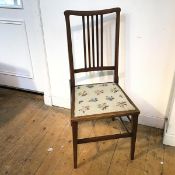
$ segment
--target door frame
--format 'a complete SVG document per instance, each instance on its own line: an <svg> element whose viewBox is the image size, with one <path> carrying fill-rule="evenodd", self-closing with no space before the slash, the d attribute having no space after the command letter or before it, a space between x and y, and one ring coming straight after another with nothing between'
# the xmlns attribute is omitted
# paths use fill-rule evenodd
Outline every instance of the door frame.
<svg viewBox="0 0 175 175"><path fill-rule="evenodd" d="M45 40L44 33L43 24L41 12L40 0L37 0L37 5L39 17L40 26L42 38L42 46L44 54L42 55L44 55L43 59L44 63L44 67L43 67L45 74L45 78L44 76L45 80L44 87L43 93L44 91L44 103L49 106L52 106L53 105L51 91L51 85L50 81L49 68L48 64L47 55Z"/></svg>
<svg viewBox="0 0 175 175"><path fill-rule="evenodd" d="M34 4L35 8L35 10L37 17L37 24L36 22L38 32L39 32L37 36L38 38L37 44L41 47L40 48L41 57L42 67L41 65L37 66L42 70L42 75L43 79L41 79L42 84L40 86L42 87L42 91L44 94L44 103L47 105L51 106L53 104L52 101L51 91L50 82L49 69L47 59L47 55L46 50L44 37L43 24L41 15L40 0L36 0ZM18 9L18 7L9 7L3 6L5 7L0 7L0 8L2 11L7 9L11 9L12 11ZM25 0L21 0L22 5L21 6L19 9L24 9L23 2ZM27 36L27 44L28 42L28 34ZM6 86L8 87L8 85L3 85ZM3 16L2 19L3 21ZM25 26L25 21L24 24ZM30 55L30 50L29 53ZM22 21L23 23L23 20ZM33 70L33 67L32 68ZM10 85L9 86L10 88Z"/></svg>

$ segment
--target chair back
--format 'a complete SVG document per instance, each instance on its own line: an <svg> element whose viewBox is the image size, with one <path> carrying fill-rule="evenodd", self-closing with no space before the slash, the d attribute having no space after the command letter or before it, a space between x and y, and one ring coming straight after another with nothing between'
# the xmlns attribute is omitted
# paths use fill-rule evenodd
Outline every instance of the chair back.
<svg viewBox="0 0 175 175"><path fill-rule="evenodd" d="M118 64L119 42L119 33L120 17L120 13L121 9L119 8L113 8L109 9L92 11L82 11L66 10L64 13L66 21L67 37L68 47L68 51L70 70L71 86L75 86L75 73L94 71L113 70L114 72L114 82L118 83ZM78 16L82 18L82 26L83 32L82 31L83 45L84 61L84 66L81 68L75 69L74 66L73 50L72 41L70 17L71 15L76 16ZM114 39L115 43L114 48L114 65L110 66L105 66L104 63L104 55L103 57L104 49L104 39L103 33L104 29L104 15L109 14L111 13L115 13L115 34Z"/></svg>

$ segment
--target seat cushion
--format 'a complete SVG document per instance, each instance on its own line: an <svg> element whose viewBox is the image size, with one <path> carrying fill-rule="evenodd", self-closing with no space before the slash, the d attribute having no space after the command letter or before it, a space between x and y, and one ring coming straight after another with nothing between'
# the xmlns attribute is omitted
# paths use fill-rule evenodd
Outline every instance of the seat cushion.
<svg viewBox="0 0 175 175"><path fill-rule="evenodd" d="M79 85L75 87L75 107L74 116L77 117L89 115L99 114L106 113L117 112L124 111L135 110L134 106L129 102L125 95L122 91L119 86L114 83L100 83L96 84L80 85Z"/></svg>

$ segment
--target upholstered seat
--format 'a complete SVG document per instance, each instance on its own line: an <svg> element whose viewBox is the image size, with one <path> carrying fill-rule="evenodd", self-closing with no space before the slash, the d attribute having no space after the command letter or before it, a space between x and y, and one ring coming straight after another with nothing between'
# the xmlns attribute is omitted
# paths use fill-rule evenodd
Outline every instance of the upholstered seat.
<svg viewBox="0 0 175 175"><path fill-rule="evenodd" d="M90 115L106 113L115 112L126 111L135 110L134 106L130 103L121 89L116 83L111 82L109 83L102 83L94 84L80 85L75 87L75 107L74 116L77 117Z"/></svg>

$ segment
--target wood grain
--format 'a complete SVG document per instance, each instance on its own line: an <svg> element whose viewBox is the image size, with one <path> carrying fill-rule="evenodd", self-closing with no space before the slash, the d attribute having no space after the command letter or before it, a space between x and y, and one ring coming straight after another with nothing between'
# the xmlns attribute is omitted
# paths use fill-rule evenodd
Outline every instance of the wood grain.
<svg viewBox="0 0 175 175"><path fill-rule="evenodd" d="M79 145L78 152L78 168L73 170L72 145L72 138L70 122L70 110L54 107L48 107L43 104L43 96L34 94L0 88L0 144L0 175L48 175L89 175L93 174L104 175L159 175L174 175L175 169L174 163L175 161L175 148L173 147L162 145L162 130L141 125L138 126L135 159L134 161L130 161L129 154L130 143L129 139L112 140L94 143ZM105 134L123 133L124 129L119 120L112 121L111 119L105 119L98 121L90 121L80 122L79 127L79 138L99 136ZM50 147L54 150L50 152L46 150ZM125 125L129 125L126 121Z"/></svg>

